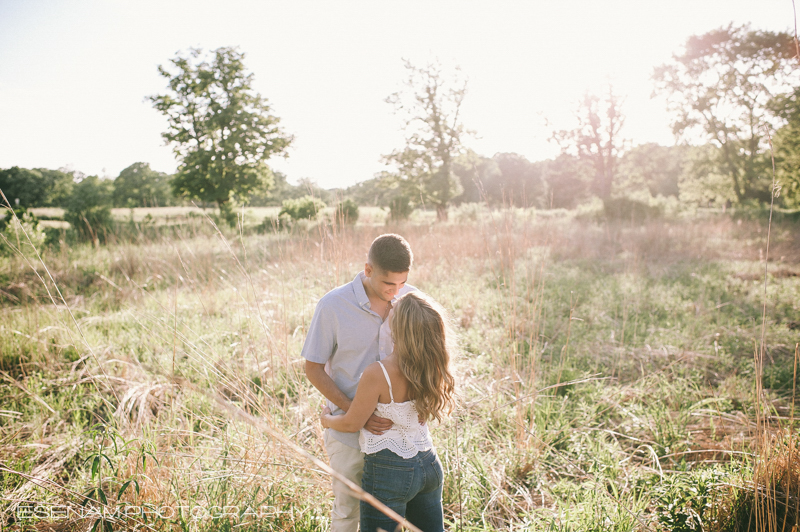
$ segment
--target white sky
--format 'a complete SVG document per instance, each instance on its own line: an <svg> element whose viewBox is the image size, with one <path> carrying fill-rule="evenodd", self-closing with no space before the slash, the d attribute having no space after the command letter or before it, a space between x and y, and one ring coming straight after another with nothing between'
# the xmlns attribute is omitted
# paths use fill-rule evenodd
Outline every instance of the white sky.
<svg viewBox="0 0 800 532"><path fill-rule="evenodd" d="M555 155L558 149L547 140L551 129L573 128L573 110L584 91L604 92L610 82L625 99L626 126L623 133L634 142L673 143L663 101L651 99L653 67L669 61L689 37L724 25L750 22L757 29L784 31L794 27L792 0L653 0L399 1L211 1L0 0L0 169L12 166L56 168L66 166L90 174L113 176L135 161L149 162L154 169L172 173L177 163L160 136L167 123L144 97L165 91L166 81L155 70L182 49L239 46L259 92L270 101L285 130L297 136L289 158L269 161L294 182L306 176L324 187L345 186L370 178L384 168L379 157L404 145L400 119L384 101L406 78L402 57L420 65L436 57L446 66L460 65L470 84L463 114L465 125L479 134L465 143L482 155L516 151L535 161Z"/></svg>

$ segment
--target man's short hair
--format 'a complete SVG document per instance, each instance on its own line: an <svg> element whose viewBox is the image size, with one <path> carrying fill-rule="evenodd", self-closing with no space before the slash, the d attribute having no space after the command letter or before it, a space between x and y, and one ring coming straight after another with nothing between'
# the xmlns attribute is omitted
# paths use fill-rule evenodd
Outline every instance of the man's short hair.
<svg viewBox="0 0 800 532"><path fill-rule="evenodd" d="M376 238L372 243L368 253L368 263L374 267L386 272L393 272L397 273L409 271L413 261L413 255L409 244L402 236L395 234L385 234Z"/></svg>

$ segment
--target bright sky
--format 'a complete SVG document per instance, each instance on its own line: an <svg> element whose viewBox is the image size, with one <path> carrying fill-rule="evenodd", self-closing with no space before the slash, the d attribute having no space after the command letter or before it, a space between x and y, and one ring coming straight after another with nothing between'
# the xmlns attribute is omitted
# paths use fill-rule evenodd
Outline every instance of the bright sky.
<svg viewBox="0 0 800 532"><path fill-rule="evenodd" d="M547 140L552 129L572 128L577 101L586 90L602 93L610 83L626 100L622 111L628 116L623 134L634 142L673 143L663 102L652 98L652 67L669 61L690 36L729 24L751 23L754 28L783 32L794 27L792 0L581 0L338 1L76 0L0 0L0 169L12 166L57 168L66 166L83 172L114 177L132 162L148 162L156 170L172 173L178 164L160 136L167 123L144 98L165 91L166 81L157 74L157 66L190 47L240 46L258 91L270 101L285 130L297 137L287 159L273 159L269 163L295 181L306 176L324 187L347 186L370 178L384 168L379 157L404 145L400 119L383 99L400 88L405 76L402 57L420 65L436 57L446 66L459 65L470 81L463 111L464 124L478 134L465 143L479 153L517 152L534 161L554 156L558 149Z"/></svg>

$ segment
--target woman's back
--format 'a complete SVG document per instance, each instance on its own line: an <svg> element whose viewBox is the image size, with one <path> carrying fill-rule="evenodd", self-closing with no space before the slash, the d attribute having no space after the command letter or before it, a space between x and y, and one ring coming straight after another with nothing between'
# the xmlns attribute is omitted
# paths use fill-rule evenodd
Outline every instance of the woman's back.
<svg viewBox="0 0 800 532"><path fill-rule="evenodd" d="M359 438L359 443L363 453L372 454L387 448L402 458L411 458L421 451L432 449L432 443L426 423L420 423L419 416L414 401L407 399L408 383L390 356L384 363L378 362L386 381L387 397L388 401L384 402L384 394L382 393L375 412L378 416L392 420L393 424L392 428L380 435L376 435L362 428ZM394 391L399 388L404 390L399 394ZM393 372L394 378L390 377Z"/></svg>
<svg viewBox="0 0 800 532"><path fill-rule="evenodd" d="M382 404L387 404L391 402L391 395L393 395L395 402L401 403L411 399L408 397L409 389L408 381L403 374L395 357L391 355L379 363L387 374L386 378L385 389L381 394L378 402ZM392 388L392 394L389 393L389 383Z"/></svg>

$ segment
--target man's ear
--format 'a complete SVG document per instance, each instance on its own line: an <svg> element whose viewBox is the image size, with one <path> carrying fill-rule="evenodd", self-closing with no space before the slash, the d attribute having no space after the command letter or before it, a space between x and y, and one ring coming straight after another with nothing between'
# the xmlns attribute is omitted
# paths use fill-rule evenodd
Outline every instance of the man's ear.
<svg viewBox="0 0 800 532"><path fill-rule="evenodd" d="M372 271L373 273L373 268L371 264L367 263L365 263L364 272L366 277L371 277Z"/></svg>

